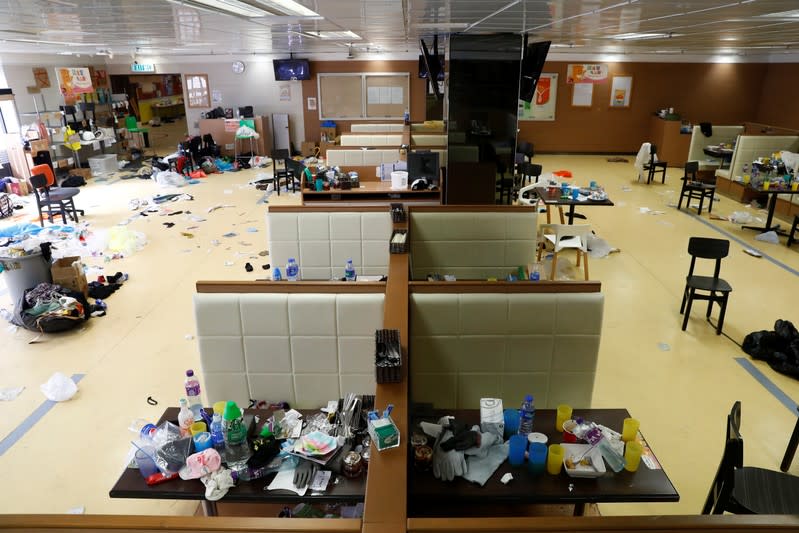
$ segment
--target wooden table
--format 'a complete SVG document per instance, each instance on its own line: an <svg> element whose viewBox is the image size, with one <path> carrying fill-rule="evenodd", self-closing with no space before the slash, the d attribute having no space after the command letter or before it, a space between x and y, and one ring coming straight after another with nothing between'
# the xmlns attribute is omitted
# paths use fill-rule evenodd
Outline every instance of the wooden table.
<svg viewBox="0 0 799 533"><path fill-rule="evenodd" d="M611 469L603 476L595 479L571 478L563 470L556 476L547 474L533 475L528 471L527 466L511 467L507 461L502 463L483 487L459 477L450 483L437 480L430 471L420 472L414 469L409 459L408 491L409 499L409 517L431 516L438 505L461 507L464 513L482 506L489 507L504 504L573 504L575 516L584 514L585 503L679 502L679 495L646 442L642 440L645 455L637 471L613 473ZM574 409L573 417L579 416L621 432L623 419L630 416L626 409ZM562 443L562 432L556 432L554 428L556 413L554 409L542 409L535 412L534 431L546 434L550 443ZM432 415L412 417L415 423L424 420L436 422L441 415L452 414L459 420L470 424L479 423L479 410L460 410L456 411L437 411ZM506 485L499 481L505 473L511 473L514 479ZM657 468L650 468L645 462L652 464Z"/></svg>
<svg viewBox="0 0 799 533"><path fill-rule="evenodd" d="M303 203L307 205L385 205L393 202L414 203L421 203L437 205L441 203L441 189L427 190L392 189L389 181L360 181L360 188L347 190L335 189L320 191L303 188L302 193Z"/></svg>
<svg viewBox="0 0 799 533"><path fill-rule="evenodd" d="M733 149L721 148L718 146L707 146L703 148L703 152L707 155L717 158L721 160L720 168L725 168L725 162L727 167L729 167L734 151Z"/></svg>
<svg viewBox="0 0 799 533"><path fill-rule="evenodd" d="M579 205L582 206L614 206L614 204L608 197L604 200L588 200L584 201L574 200L570 195L566 198L561 196L561 187L546 187L543 186L535 188L535 192L546 205L564 205L569 206L569 210L566 216L568 217L568 224L574 224L574 218L585 218L585 216L580 214L575 214L575 207Z"/></svg>
<svg viewBox="0 0 799 533"><path fill-rule="evenodd" d="M779 224L772 225L774 213L776 206L777 195L784 194L790 195L799 194L799 190L792 190L789 188L770 188L767 190L760 188L755 188L750 185L746 185L746 190L752 191L758 194L764 194L769 195L769 199L767 209L767 218L765 226L757 226L745 225L741 228L755 230L763 232L774 231L781 235L787 236L788 232L779 229Z"/></svg>
<svg viewBox="0 0 799 533"><path fill-rule="evenodd" d="M284 490L266 491L265 487L272 481L274 475L248 482L240 480L236 486L230 489L221 502L256 503L286 503L313 502L326 503L341 502L354 504L365 500L366 476L352 479L334 474L324 495L300 496L293 492ZM205 487L199 479L188 480L176 479L152 486L148 486L137 468L126 468L108 494L112 498L164 499L175 500L201 500L206 516L217 516L216 502L205 500ZM176 421L179 408L169 407L159 419L157 426L167 420ZM259 415L262 421L270 416L271 411L246 409L245 415ZM337 477L339 482L334 483Z"/></svg>

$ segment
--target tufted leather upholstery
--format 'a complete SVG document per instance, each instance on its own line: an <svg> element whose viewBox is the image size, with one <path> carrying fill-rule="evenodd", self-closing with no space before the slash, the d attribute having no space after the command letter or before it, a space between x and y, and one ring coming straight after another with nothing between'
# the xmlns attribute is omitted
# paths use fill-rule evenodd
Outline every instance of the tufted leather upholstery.
<svg viewBox="0 0 799 533"><path fill-rule="evenodd" d="M345 133L340 136L340 146L400 146L402 143L402 134L396 133L372 133L368 134L356 133Z"/></svg>
<svg viewBox="0 0 799 533"><path fill-rule="evenodd" d="M369 123L365 124L352 124L350 130L354 133L369 133L376 132L380 133L391 132L402 132L404 128L404 124L400 123L388 123L380 124Z"/></svg>
<svg viewBox="0 0 799 533"><path fill-rule="evenodd" d="M698 161L700 165L700 169L713 169L719 167L719 163L708 163L709 156L703 153L703 149L710 145L717 145L723 142L728 143L735 142L738 136L744 133L744 126L719 126L713 125L713 136L707 137L703 134L699 125L693 126L687 161Z"/></svg>
<svg viewBox="0 0 799 533"><path fill-rule="evenodd" d="M328 166L339 166L343 167L352 166L368 166L372 165L377 166L383 163L393 163L400 160L399 148L374 149L364 150L357 148L332 148L327 150L326 156Z"/></svg>

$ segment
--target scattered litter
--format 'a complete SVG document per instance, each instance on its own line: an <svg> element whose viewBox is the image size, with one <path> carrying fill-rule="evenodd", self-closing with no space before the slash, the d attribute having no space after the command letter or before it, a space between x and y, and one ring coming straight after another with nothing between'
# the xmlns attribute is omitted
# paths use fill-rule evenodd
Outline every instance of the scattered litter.
<svg viewBox="0 0 799 533"><path fill-rule="evenodd" d="M621 190L624 192L631 192L632 190L632 188L628 186L622 186Z"/></svg>
<svg viewBox="0 0 799 533"><path fill-rule="evenodd" d="M59 402L68 400L74 396L78 389L74 381L60 372L56 372L47 380L49 381L39 386L42 392L48 400Z"/></svg>
<svg viewBox="0 0 799 533"><path fill-rule="evenodd" d="M246 231L250 233L257 233L258 231L258 229L254 227L248 227Z"/></svg>
<svg viewBox="0 0 799 533"><path fill-rule="evenodd" d="M646 207L640 207L638 211L642 214L659 215L665 214L665 212L664 211L652 210L650 208Z"/></svg>
<svg viewBox="0 0 799 533"><path fill-rule="evenodd" d="M730 214L728 218L730 222L737 224L747 224L752 222L753 218L751 214L745 211L737 211Z"/></svg>
<svg viewBox="0 0 799 533"><path fill-rule="evenodd" d="M233 190L231 189L224 189L223 192L223 194L229 195L233 194Z"/></svg>
<svg viewBox="0 0 799 533"><path fill-rule="evenodd" d="M231 238L237 236L237 233L233 232L229 232L222 235L222 236L227 238Z"/></svg>
<svg viewBox="0 0 799 533"><path fill-rule="evenodd" d="M218 240L215 239L211 241L211 244L214 246L218 246L222 243Z"/></svg>
<svg viewBox="0 0 799 533"><path fill-rule="evenodd" d="M588 234L588 244L589 254L591 258L602 258L606 257L615 250L615 249L610 246L608 242L603 239L592 234Z"/></svg>
<svg viewBox="0 0 799 533"><path fill-rule="evenodd" d="M229 267L234 265L236 263L233 261L225 261L224 264L225 266Z"/></svg>
<svg viewBox="0 0 799 533"><path fill-rule="evenodd" d="M180 214L184 213L183 212L182 210L180 210L176 211L167 213L168 216L174 216Z"/></svg>
<svg viewBox="0 0 799 533"><path fill-rule="evenodd" d="M503 475L500 480L503 484L507 484L512 480L514 479L511 473L507 473Z"/></svg>
<svg viewBox="0 0 799 533"><path fill-rule="evenodd" d="M190 239L192 239L194 238L194 234L193 233L185 232L180 232L181 235Z"/></svg>
<svg viewBox="0 0 799 533"><path fill-rule="evenodd" d="M85 506L81 506L77 507L71 508L67 510L67 514L85 514Z"/></svg>
<svg viewBox="0 0 799 533"><path fill-rule="evenodd" d="M627 163L630 161L626 158L622 157L610 157L605 160L608 162Z"/></svg>
<svg viewBox="0 0 799 533"><path fill-rule="evenodd" d="M206 213L211 213L219 209L226 208L235 207L232 205L224 204L220 204L208 208Z"/></svg>
<svg viewBox="0 0 799 533"><path fill-rule="evenodd" d="M252 272L254 269L252 265L248 262L246 263L245 264L245 270L248 272Z"/></svg>
<svg viewBox="0 0 799 533"><path fill-rule="evenodd" d="M171 222L165 222L161 224L165 226L168 228L173 228L171 227L175 226L175 223Z"/></svg>
<svg viewBox="0 0 799 533"><path fill-rule="evenodd" d="M755 240L774 244L779 244L779 239L777 233L774 231L770 231L759 234L755 238Z"/></svg>
<svg viewBox="0 0 799 533"><path fill-rule="evenodd" d="M192 230L197 229L200 227L195 225L193 226L192 226L185 228L188 230Z"/></svg>
<svg viewBox="0 0 799 533"><path fill-rule="evenodd" d="M660 350L663 351L670 351L671 348L669 344L664 342L659 342L657 345Z"/></svg>
<svg viewBox="0 0 799 533"><path fill-rule="evenodd" d="M195 214L192 214L188 219L194 222L202 222L207 220L206 218Z"/></svg>
<svg viewBox="0 0 799 533"><path fill-rule="evenodd" d="M259 251L258 255L264 257L269 255L269 251L268 250L264 250L260 252Z"/></svg>
<svg viewBox="0 0 799 533"><path fill-rule="evenodd" d="M267 270L271 268L271 264L268 263L261 266L263 270Z"/></svg>
<svg viewBox="0 0 799 533"><path fill-rule="evenodd" d="M13 401L22 393L25 388L24 385L20 387L12 388L0 388L0 401Z"/></svg>
<svg viewBox="0 0 799 533"><path fill-rule="evenodd" d="M711 220L715 220L730 221L729 217L725 216L718 215L710 212L709 217Z"/></svg>
<svg viewBox="0 0 799 533"><path fill-rule="evenodd" d="M762 258L762 254L756 250L752 249L744 249L743 252L757 258Z"/></svg>
<svg viewBox="0 0 799 533"><path fill-rule="evenodd" d="M251 243L244 241L239 241L238 245L239 244L243 246L252 246L252 243ZM247 253L249 253L248 251Z"/></svg>
<svg viewBox="0 0 799 533"><path fill-rule="evenodd" d="M184 339L187 340L193 340L194 338L195 337L191 334L186 334L185 336L184 334Z"/></svg>

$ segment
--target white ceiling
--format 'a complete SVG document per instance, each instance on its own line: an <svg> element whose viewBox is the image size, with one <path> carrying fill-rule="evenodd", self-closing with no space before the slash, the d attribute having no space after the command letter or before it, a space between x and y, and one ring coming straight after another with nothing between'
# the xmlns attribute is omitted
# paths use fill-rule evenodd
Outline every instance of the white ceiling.
<svg viewBox="0 0 799 533"><path fill-rule="evenodd" d="M795 0L515 0L297 0L319 16L296 16L269 6L274 0L217 0L214 7L202 7L210 0L0 0L0 55L19 53L112 54L116 57L172 56L268 54L332 59L347 55L351 43L355 55L382 53L386 58L415 57L419 52L419 39L423 37L430 46L433 34L440 36L440 51L445 46L448 33L461 32L472 34L492 32L529 33L531 41L551 40L550 59L569 54L611 54L620 57L648 57L652 60L679 60L680 56L729 57L765 61L796 60L799 56L799 1ZM264 16L252 18L222 13L223 2L243 2L263 11ZM317 32L342 32L348 29L361 38L343 35L336 39L320 39ZM621 39L622 35L649 34L649 38Z"/></svg>

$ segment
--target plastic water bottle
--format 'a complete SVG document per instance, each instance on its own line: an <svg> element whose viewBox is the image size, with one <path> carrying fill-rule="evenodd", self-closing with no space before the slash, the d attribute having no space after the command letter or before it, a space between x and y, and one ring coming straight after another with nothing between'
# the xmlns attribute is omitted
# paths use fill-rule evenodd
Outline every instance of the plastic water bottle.
<svg viewBox="0 0 799 533"><path fill-rule="evenodd" d="M222 419L222 415L214 412L212 421L209 429L211 434L212 443L215 450L219 452L220 456L224 457L225 447L225 441L224 428Z"/></svg>
<svg viewBox="0 0 799 533"><path fill-rule="evenodd" d="M178 416L178 422L181 437L191 436L191 426L194 422L194 418L193 414L189 408L187 400L184 398L179 399L180 409Z"/></svg>
<svg viewBox="0 0 799 533"><path fill-rule="evenodd" d="M356 281L356 272L352 263L352 259L348 259L345 266L345 281Z"/></svg>
<svg viewBox="0 0 799 533"><path fill-rule="evenodd" d="M185 389L189 407L192 412L195 421L201 421L202 419L201 413L202 407L202 403L200 397L200 384L198 380L194 375L193 369L186 370Z"/></svg>
<svg viewBox="0 0 799 533"><path fill-rule="evenodd" d="M520 411L520 420L518 434L525 435L532 433L535 413L535 410L533 396L528 394L521 406Z"/></svg>
<svg viewBox="0 0 799 533"><path fill-rule="evenodd" d="M286 267L286 277L288 281L298 281L299 277L299 268L294 258L289 258Z"/></svg>
<svg viewBox="0 0 799 533"><path fill-rule="evenodd" d="M273 270L273 281L282 281L282 276L279 267L275 267Z"/></svg>
<svg viewBox="0 0 799 533"><path fill-rule="evenodd" d="M235 401L228 401L225 408L224 414L225 452L226 462L229 468L240 475L247 468L246 464L251 455L250 449L247 440L247 429L245 425L241 411Z"/></svg>

